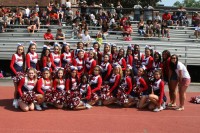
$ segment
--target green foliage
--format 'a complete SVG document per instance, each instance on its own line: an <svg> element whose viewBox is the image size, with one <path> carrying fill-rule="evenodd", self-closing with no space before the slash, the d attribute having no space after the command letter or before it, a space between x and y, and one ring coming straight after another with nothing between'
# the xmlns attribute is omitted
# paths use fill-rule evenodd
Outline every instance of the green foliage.
<svg viewBox="0 0 200 133"><path fill-rule="evenodd" d="M187 7L200 8L200 0L184 0L182 3L178 1L175 2L174 5L176 7L182 6Z"/></svg>

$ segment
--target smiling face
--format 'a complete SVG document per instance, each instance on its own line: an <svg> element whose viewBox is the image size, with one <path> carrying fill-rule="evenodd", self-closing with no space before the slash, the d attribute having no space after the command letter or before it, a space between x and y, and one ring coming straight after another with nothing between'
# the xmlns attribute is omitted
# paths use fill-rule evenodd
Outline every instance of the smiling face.
<svg viewBox="0 0 200 133"><path fill-rule="evenodd" d="M150 53L150 49L145 49L145 54L147 57L150 56L151 52Z"/></svg>
<svg viewBox="0 0 200 133"><path fill-rule="evenodd" d="M115 67L113 71L113 72L115 75L120 73L120 68L119 67Z"/></svg>
<svg viewBox="0 0 200 133"><path fill-rule="evenodd" d="M77 72L78 71L74 70L72 72L71 70L71 75L74 79L76 76Z"/></svg>
<svg viewBox="0 0 200 133"><path fill-rule="evenodd" d="M137 73L139 77L143 75L144 73L144 69L143 68L139 68L138 71L138 73Z"/></svg>
<svg viewBox="0 0 200 133"><path fill-rule="evenodd" d="M175 56L171 56L171 62L174 64L176 64L177 60L177 57Z"/></svg>
<svg viewBox="0 0 200 133"><path fill-rule="evenodd" d="M154 72L154 77L156 80L160 79L161 75L159 72Z"/></svg>
<svg viewBox="0 0 200 133"><path fill-rule="evenodd" d="M159 61L159 55L157 54L154 55L154 60L155 62Z"/></svg>
<svg viewBox="0 0 200 133"><path fill-rule="evenodd" d="M17 54L21 55L24 51L24 47L22 46L18 46L17 50Z"/></svg>
<svg viewBox="0 0 200 133"><path fill-rule="evenodd" d="M124 56L124 50L122 49L119 50L119 55L120 57Z"/></svg>
<svg viewBox="0 0 200 133"><path fill-rule="evenodd" d="M110 46L109 45L105 45L104 50L107 54L110 50Z"/></svg>
<svg viewBox="0 0 200 133"><path fill-rule="evenodd" d="M64 73L63 70L58 70L58 78L61 78L59 79L63 78Z"/></svg>
<svg viewBox="0 0 200 133"><path fill-rule="evenodd" d="M109 60L109 56L108 55L104 55L104 62L108 62Z"/></svg>
<svg viewBox="0 0 200 133"><path fill-rule="evenodd" d="M128 49L127 52L128 55L132 55L132 50L130 49Z"/></svg>
<svg viewBox="0 0 200 133"><path fill-rule="evenodd" d="M50 71L49 70L45 70L43 73L43 77L44 79L48 79L50 76Z"/></svg>
<svg viewBox="0 0 200 133"><path fill-rule="evenodd" d="M69 52L70 50L70 48L67 44L64 48L65 53L66 52Z"/></svg>
<svg viewBox="0 0 200 133"><path fill-rule="evenodd" d="M85 84L87 83L87 78L88 77L84 76L82 78L82 83Z"/></svg>
<svg viewBox="0 0 200 133"><path fill-rule="evenodd" d="M139 47L140 46L135 45L134 50L136 53L140 50Z"/></svg>
<svg viewBox="0 0 200 133"><path fill-rule="evenodd" d="M100 68L99 67L95 67L94 70L94 74L95 76L99 75L100 71Z"/></svg>
<svg viewBox="0 0 200 133"><path fill-rule="evenodd" d="M36 51L36 45L32 45L30 48L30 52L33 53Z"/></svg>
<svg viewBox="0 0 200 133"><path fill-rule="evenodd" d="M96 51L99 47L99 46L96 42L96 45L95 43L93 47Z"/></svg>
<svg viewBox="0 0 200 133"><path fill-rule="evenodd" d="M59 49L60 50L58 46L54 46L54 53L59 53Z"/></svg>
<svg viewBox="0 0 200 133"><path fill-rule="evenodd" d="M33 79L35 75L35 71L33 70L29 70L28 73L28 77L31 79Z"/></svg>
<svg viewBox="0 0 200 133"><path fill-rule="evenodd" d="M88 54L89 58L93 58L94 56L94 52L92 51L91 50Z"/></svg>
<svg viewBox="0 0 200 133"><path fill-rule="evenodd" d="M83 51L79 51L78 54L79 59L83 59L84 57L84 52Z"/></svg>
<svg viewBox="0 0 200 133"><path fill-rule="evenodd" d="M51 51L47 49L45 52L45 56L49 56L50 52Z"/></svg>
<svg viewBox="0 0 200 133"><path fill-rule="evenodd" d="M131 69L129 69L127 68L125 72L125 73L126 76L130 76L131 74Z"/></svg>

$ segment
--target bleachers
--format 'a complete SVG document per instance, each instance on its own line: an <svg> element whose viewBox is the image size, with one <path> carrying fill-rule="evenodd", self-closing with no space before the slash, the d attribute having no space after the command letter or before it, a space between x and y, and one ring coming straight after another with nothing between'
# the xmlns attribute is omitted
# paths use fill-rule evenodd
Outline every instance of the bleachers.
<svg viewBox="0 0 200 133"><path fill-rule="evenodd" d="M107 36L107 40L104 40L104 42L116 43L118 47L122 47L126 48L128 45L133 44L139 44L141 47L141 51L144 52L144 49L145 45L150 45L152 46L154 50L162 52L162 51L166 49L170 50L172 54L178 54L180 58L181 61L187 65L189 64L192 65L200 65L200 45L199 40L190 38L193 33L194 35L194 29L190 27L171 27L170 32L170 38L163 37L157 38L159 37L150 37L148 38L139 36L137 32L137 26L136 24L132 24L133 28L132 41L123 41L123 38L121 34L123 32L119 31L109 31L109 35ZM66 42L68 42L71 44L71 48L75 50L76 43L81 40L77 39L71 39L72 37L72 27L70 26L58 26L52 25L54 26L41 26L41 29L37 32L33 34L31 33L27 33L26 26L16 25L10 26L5 33L0 33L0 59L3 60L10 60L12 55L16 50L16 44L19 43L24 43L25 47L26 51L27 50L29 43L30 40L36 41L38 45L37 48L37 52L40 53L44 44L45 40L43 39L43 35L46 31L48 27L52 28L52 34L55 36L58 27L63 29L63 31L66 35ZM100 27L89 26L89 34L94 38L99 31ZM59 40L58 42L63 42Z"/></svg>

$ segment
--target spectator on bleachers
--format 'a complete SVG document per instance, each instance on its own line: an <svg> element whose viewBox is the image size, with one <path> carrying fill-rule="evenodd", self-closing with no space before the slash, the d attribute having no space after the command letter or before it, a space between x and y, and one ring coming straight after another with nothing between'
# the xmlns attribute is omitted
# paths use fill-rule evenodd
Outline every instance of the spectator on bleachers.
<svg viewBox="0 0 200 133"><path fill-rule="evenodd" d="M77 23L75 22L80 23L82 20L82 18L79 11L77 9L75 16L73 20L73 23Z"/></svg>
<svg viewBox="0 0 200 133"><path fill-rule="evenodd" d="M50 24L52 24L57 25L55 24L60 25L61 25L58 14L56 12L52 11L51 11L49 16L50 18Z"/></svg>
<svg viewBox="0 0 200 133"><path fill-rule="evenodd" d="M65 34L63 33L61 28L58 28L57 31L56 36L56 40L65 40ZM63 44L63 42L59 42L59 44Z"/></svg>
<svg viewBox="0 0 200 133"><path fill-rule="evenodd" d="M148 4L148 5L144 7L144 19L145 21L150 20L152 20L152 16L153 10L154 8Z"/></svg>
<svg viewBox="0 0 200 133"><path fill-rule="evenodd" d="M66 9L71 8L71 2L68 0L66 0L65 6L66 4Z"/></svg>
<svg viewBox="0 0 200 133"><path fill-rule="evenodd" d="M133 32L133 30L130 22L126 22L126 23L123 27L123 33L122 33L125 41L129 41L133 39L131 39L131 35Z"/></svg>
<svg viewBox="0 0 200 133"><path fill-rule="evenodd" d="M179 25L179 18L176 12L173 12L172 17L171 15L172 25L177 26Z"/></svg>
<svg viewBox="0 0 200 133"><path fill-rule="evenodd" d="M2 19L3 28L2 31L4 31L6 29L7 25L11 24L10 23L10 20L8 16L9 15L4 13Z"/></svg>
<svg viewBox="0 0 200 133"><path fill-rule="evenodd" d="M84 45L88 46L90 44L91 40L91 38L88 32L88 30L86 30L85 29L84 34L79 34L79 38L81 38L83 43L84 43Z"/></svg>
<svg viewBox="0 0 200 133"><path fill-rule="evenodd" d="M115 16L116 12L115 8L114 7L114 3L113 5L111 2L109 11L111 15L111 16Z"/></svg>
<svg viewBox="0 0 200 133"><path fill-rule="evenodd" d="M138 28L138 32L140 36L143 36L145 33L144 27L145 23L144 23L143 19L141 19L137 26Z"/></svg>
<svg viewBox="0 0 200 133"><path fill-rule="evenodd" d="M64 10L63 12L62 8L61 6L57 12L59 19L60 23L62 23L64 16Z"/></svg>
<svg viewBox="0 0 200 133"><path fill-rule="evenodd" d="M148 20L146 26L146 30L145 37L152 37L153 33L152 26L153 28L152 21L150 20Z"/></svg>
<svg viewBox="0 0 200 133"><path fill-rule="evenodd" d="M69 25L72 24L72 21L73 21L73 11L71 10L71 8L67 8L65 15L66 14L66 23L68 25L69 24ZM77 21L79 21L78 19L80 19L79 12L78 11L76 15L77 15L76 18L75 18ZM81 20L80 21L81 21Z"/></svg>
<svg viewBox="0 0 200 133"><path fill-rule="evenodd" d="M38 12L40 11L39 6L37 0L35 3L35 11Z"/></svg>
<svg viewBox="0 0 200 133"><path fill-rule="evenodd" d="M199 24L195 27L195 31L194 34L196 37L196 39L198 39L200 35L200 23L197 23Z"/></svg>
<svg viewBox="0 0 200 133"><path fill-rule="evenodd" d="M133 9L134 7L134 20L136 21L140 21L141 10L143 9L141 5L139 4L141 2L137 2L139 3L137 5L134 5Z"/></svg>
<svg viewBox="0 0 200 133"><path fill-rule="evenodd" d="M157 20L154 20L152 28L154 36L155 37L157 33L159 38L160 36L161 30L161 26L158 22Z"/></svg>
<svg viewBox="0 0 200 133"><path fill-rule="evenodd" d="M162 36L162 37L167 36L165 37L170 38L169 35L169 29L167 23L167 21L163 21L161 26Z"/></svg>
<svg viewBox="0 0 200 133"><path fill-rule="evenodd" d="M195 12L193 16L192 17L192 24L195 28L197 26L200 21L200 17L198 13L199 12Z"/></svg>
<svg viewBox="0 0 200 133"><path fill-rule="evenodd" d="M179 22L180 20L180 25L183 26L188 26L189 22L188 21L186 12L183 12L181 16Z"/></svg>
<svg viewBox="0 0 200 133"><path fill-rule="evenodd" d="M108 35L109 26L107 22L107 20L104 20L102 25L102 29L101 30L103 39L106 40L106 36Z"/></svg>
<svg viewBox="0 0 200 133"><path fill-rule="evenodd" d="M168 11L164 11L166 12L162 15L162 21L166 21L168 25L171 25L172 21L171 19L171 15Z"/></svg>
<svg viewBox="0 0 200 133"><path fill-rule="evenodd" d="M29 32L33 33L36 31L34 30L39 30L40 28L40 21L38 16L37 18L37 13L36 11L30 19L30 24L27 28L28 32L31 33Z"/></svg>
<svg viewBox="0 0 200 133"><path fill-rule="evenodd" d="M90 6L90 10L89 8L91 14L95 14L94 15L98 14L98 10L99 6L98 4L97 6L94 0Z"/></svg>
<svg viewBox="0 0 200 133"><path fill-rule="evenodd" d="M48 18L47 11L43 9L42 8L39 15L41 24L46 25L48 20Z"/></svg>
<svg viewBox="0 0 200 133"><path fill-rule="evenodd" d="M97 41L100 46L101 46L103 41L102 34L99 32L97 35L96 41Z"/></svg>
<svg viewBox="0 0 200 133"><path fill-rule="evenodd" d="M13 24L18 24L22 25L23 24L22 19L23 15L21 9L17 8L16 8L16 12L14 17L13 18Z"/></svg>
<svg viewBox="0 0 200 133"><path fill-rule="evenodd" d="M54 40L53 34L51 33L51 29L47 29L47 31L48 32L44 33L44 39L47 40ZM45 43L48 47L49 45L53 46L54 42L45 42Z"/></svg>
<svg viewBox="0 0 200 133"><path fill-rule="evenodd" d="M80 5L81 17L84 18L86 16L87 12L87 10L88 6L86 1L84 0L84 1L80 3Z"/></svg>
<svg viewBox="0 0 200 133"><path fill-rule="evenodd" d="M161 22L161 18L158 11L157 13L156 11L155 17L154 15L154 20L158 21L156 22Z"/></svg>
<svg viewBox="0 0 200 133"><path fill-rule="evenodd" d="M122 16L122 11L123 7L120 2L119 0L117 3L116 10L116 12L119 16L119 18L122 18L123 14Z"/></svg>
<svg viewBox="0 0 200 133"><path fill-rule="evenodd" d="M122 26L123 27L126 23L128 21L128 17L129 16L125 15L120 19L120 26Z"/></svg>

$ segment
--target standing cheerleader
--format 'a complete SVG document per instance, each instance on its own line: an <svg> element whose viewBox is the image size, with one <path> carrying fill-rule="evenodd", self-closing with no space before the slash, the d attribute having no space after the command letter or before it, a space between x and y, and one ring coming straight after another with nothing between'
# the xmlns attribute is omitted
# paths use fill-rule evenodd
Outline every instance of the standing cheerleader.
<svg viewBox="0 0 200 133"><path fill-rule="evenodd" d="M93 71L95 66L96 66L96 61L97 57L94 49L92 48L91 48L88 54L88 58L87 56L85 63L86 72L90 75L91 75Z"/></svg>
<svg viewBox="0 0 200 133"><path fill-rule="evenodd" d="M125 50L124 49L120 49L117 57L116 62L117 63L121 66L123 72L124 71L125 71L127 66L126 61L124 58Z"/></svg>
<svg viewBox="0 0 200 133"><path fill-rule="evenodd" d="M45 102L42 103L43 108L48 108L46 104L46 103L45 99L46 100L44 97L46 93L47 92L51 92L52 90L53 82L51 78L51 73L48 67L44 68L43 67L42 78L39 79L37 83L37 91L38 93L43 95L43 101L45 101Z"/></svg>
<svg viewBox="0 0 200 133"><path fill-rule="evenodd" d="M57 72L56 73L56 77L53 82L53 86L54 90L56 90L58 95L57 95L58 97L56 98L55 107L60 108L60 109L63 108L65 101L65 87L66 83L64 77L64 70L63 68L59 68Z"/></svg>
<svg viewBox="0 0 200 133"><path fill-rule="evenodd" d="M18 78L21 78L23 75L25 68L25 61L24 46L22 44L18 44L16 53L14 54L13 54L10 65L10 68L13 73L13 81L15 89L14 93L14 97L13 106L15 106L15 108L18 108L18 102L17 100L19 96L18 97L17 87L20 79Z"/></svg>
<svg viewBox="0 0 200 133"><path fill-rule="evenodd" d="M133 105L137 103L137 100L139 100L138 108L140 109L145 107L145 102L146 104L148 94L147 93L148 86L146 82L142 76L144 75L144 70L143 68L139 68L138 71L138 73L136 79L136 85L135 83L132 93L131 91L131 95L132 101L133 101L131 105Z"/></svg>
<svg viewBox="0 0 200 133"><path fill-rule="evenodd" d="M104 60L101 64L100 66L101 68L101 72L103 80L104 81L108 81L110 77L112 69L112 66L109 62L109 55L107 54L104 55Z"/></svg>
<svg viewBox="0 0 200 133"><path fill-rule="evenodd" d="M74 59L72 63L73 65L73 66L77 67L78 71L77 76L78 74L78 78L80 78L80 77L85 71L85 64L84 55L84 51L83 50L79 50L78 53L78 57Z"/></svg>
<svg viewBox="0 0 200 133"><path fill-rule="evenodd" d="M120 65L119 64L115 64L114 69L113 67L113 72L109 80L110 89L108 93L107 92L107 96L111 96L109 99L104 101L103 103L104 105L108 105L113 103L116 102L117 98L117 94L119 85L120 83L121 77L123 77L123 73Z"/></svg>
<svg viewBox="0 0 200 133"><path fill-rule="evenodd" d="M28 76L24 78L21 79L18 85L18 91L21 98L19 100L19 106L22 110L26 112L30 110L34 110L35 91L34 90L36 86L37 82L37 73L35 69L34 68L30 68L29 70L28 68L27 74L28 72ZM37 107L36 108L37 110Z"/></svg>
<svg viewBox="0 0 200 133"><path fill-rule="evenodd" d="M51 54L51 56L53 60L52 66L54 69L54 71L57 67L61 67L60 53L60 48L59 44L55 43L54 46L54 50Z"/></svg>
<svg viewBox="0 0 200 133"><path fill-rule="evenodd" d="M129 46L127 47L126 58L125 57L127 66L129 65L132 66L133 65L133 61L132 50L132 46Z"/></svg>
<svg viewBox="0 0 200 133"><path fill-rule="evenodd" d="M87 57L87 54L84 50L84 43L83 42L79 42L78 41L76 50L72 51L72 55L75 59L76 57L77 59L79 50L82 50L84 54L84 59L88 58Z"/></svg>
<svg viewBox="0 0 200 133"><path fill-rule="evenodd" d="M90 79L89 84L90 82L92 96L90 101L89 104L92 105L96 104L99 100L101 88L102 82L102 78L100 74L100 67L98 66L97 65L94 69L93 74ZM100 100L99 105L101 105L101 101Z"/></svg>
<svg viewBox="0 0 200 133"><path fill-rule="evenodd" d="M80 99L80 103L79 104L75 109L79 110L80 109L84 109L93 107L89 105L88 102L90 100L91 96L91 88L89 84L89 78L87 74L83 74L82 76L81 74L80 83L78 87L80 92L80 97L79 95Z"/></svg>
<svg viewBox="0 0 200 133"><path fill-rule="evenodd" d="M162 70L163 66L163 65L161 61L161 54L159 52L155 52L154 55L153 59L152 70L157 70L158 69Z"/></svg>
<svg viewBox="0 0 200 133"><path fill-rule="evenodd" d="M100 53L99 53L98 57L99 61L98 59L99 63L97 64L101 64L102 63L104 58L103 58L105 54L108 54L109 56L109 61L111 64L112 60L112 54L110 52L110 44L109 43L105 43L104 46L104 51Z"/></svg>
<svg viewBox="0 0 200 133"><path fill-rule="evenodd" d="M61 51L61 64L63 65L60 65L64 68L65 68L67 75L69 73L70 67L72 64L73 54L71 54L70 49L70 44L68 43L64 43Z"/></svg>
<svg viewBox="0 0 200 133"><path fill-rule="evenodd" d="M112 59L112 63L115 63L117 59L118 53L116 44L111 44L111 49Z"/></svg>
<svg viewBox="0 0 200 133"><path fill-rule="evenodd" d="M152 52L152 51L151 47L147 46L146 45L145 52L145 57L142 61L142 65L143 69L147 71L147 72L151 70L152 68L153 61L153 57L151 56Z"/></svg>
<svg viewBox="0 0 200 133"><path fill-rule="evenodd" d="M140 51L140 49L139 45L135 44L137 45L134 45L133 56L133 70L134 76L136 76L138 72L138 70L141 66L142 61L144 58L144 53L143 55Z"/></svg>
<svg viewBox="0 0 200 133"><path fill-rule="evenodd" d="M48 67L51 73L52 71L52 69L51 68L53 60L50 54L50 47L49 47L45 45L44 47L43 45L43 49L41 54L40 63L41 68L40 69L42 70L47 67L47 69Z"/></svg>
<svg viewBox="0 0 200 133"><path fill-rule="evenodd" d="M33 68L35 69L39 67L37 67L38 58L38 54L36 52L36 43L31 41L26 55L26 65L28 69L32 67Z"/></svg>
<svg viewBox="0 0 200 133"><path fill-rule="evenodd" d="M153 84L152 87L152 94L149 95L150 104L149 105L149 109L154 111L155 112L161 111L161 110L165 109L165 104L166 100L167 100L165 95L164 92L164 82L161 78L162 72L161 74L161 70L155 70L154 73L154 79L155 79Z"/></svg>
<svg viewBox="0 0 200 133"><path fill-rule="evenodd" d="M178 61L178 56L176 55L172 55L170 59L170 71L175 71L177 75L178 83L179 94L180 104L178 108L176 108L176 110L181 111L185 110L184 109L184 104L186 97L186 91L191 81L191 78L189 73L187 69L184 65L184 64Z"/></svg>
<svg viewBox="0 0 200 133"><path fill-rule="evenodd" d="M129 101L133 99L131 99L129 100L129 96L133 88L133 76L132 67L130 66L128 66L125 71L125 75L122 80L122 81L119 86L117 97L120 104L125 107L129 107L130 106L130 102L131 102L133 101Z"/></svg>

